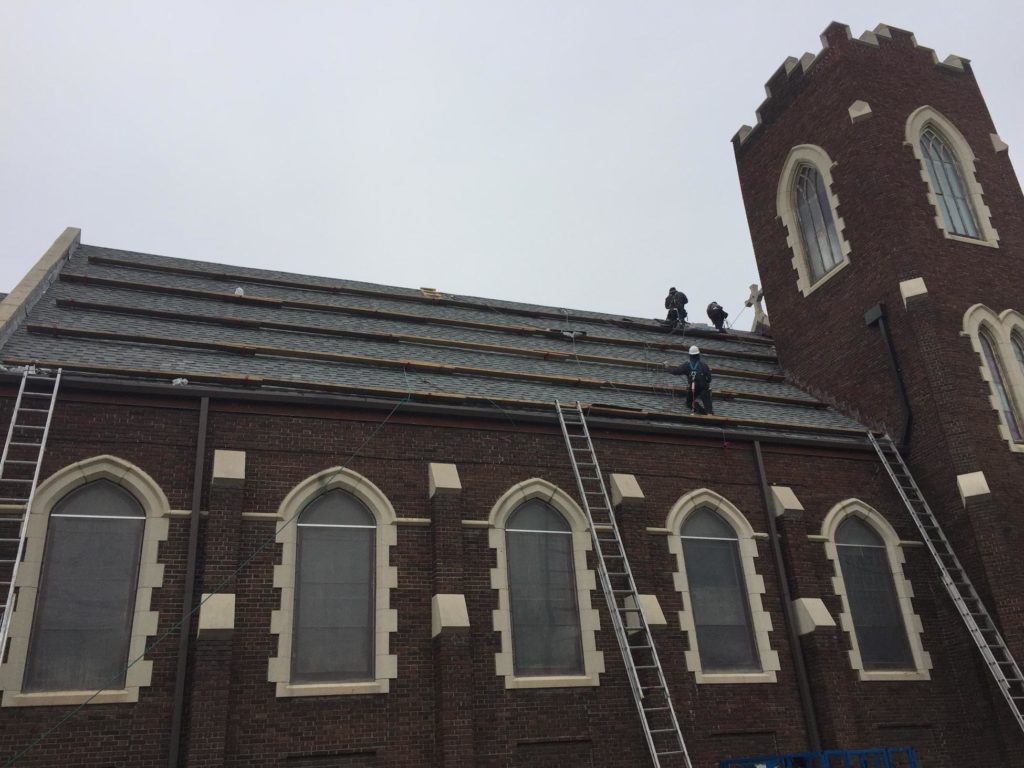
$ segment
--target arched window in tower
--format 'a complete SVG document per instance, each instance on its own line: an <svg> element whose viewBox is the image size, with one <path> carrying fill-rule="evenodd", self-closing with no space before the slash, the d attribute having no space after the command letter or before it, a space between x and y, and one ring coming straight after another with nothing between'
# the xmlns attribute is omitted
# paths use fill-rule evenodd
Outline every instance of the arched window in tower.
<svg viewBox="0 0 1024 768"><path fill-rule="evenodd" d="M752 623L749 598L746 589L737 533L725 519L708 507L701 507L689 515L681 529L682 551L696 631L695 640L703 673L756 672L762 669Z"/></svg>
<svg viewBox="0 0 1024 768"><path fill-rule="evenodd" d="M551 506L538 499L531 499L519 506L507 519L505 530L514 673L518 677L583 675L584 671L581 625L577 599L572 529L563 516Z"/></svg>
<svg viewBox="0 0 1024 768"><path fill-rule="evenodd" d="M973 238L979 238L978 228L965 185L962 172L955 156L946 142L933 126L928 125L921 134L920 141L921 149L941 214L947 229L955 234Z"/></svg>
<svg viewBox="0 0 1024 768"><path fill-rule="evenodd" d="M869 524L857 516L850 516L840 524L836 532L835 541L843 581L855 632L858 650L865 670L890 670L913 669L915 665L892 573L885 542Z"/></svg>
<svg viewBox="0 0 1024 768"><path fill-rule="evenodd" d="M375 563L376 519L361 501L343 490L331 490L308 503L297 520L296 563L291 670L291 681L297 683L348 682L374 680L375 599Z"/></svg>
<svg viewBox="0 0 1024 768"><path fill-rule="evenodd" d="M796 205L802 239L810 273L812 283L818 280L843 261L843 253L832 212L824 179L814 166L805 164L800 166L797 172L795 184Z"/></svg>
<svg viewBox="0 0 1024 768"><path fill-rule="evenodd" d="M1023 440L1019 421L1013 407L1006 383L1006 378L996 355L993 342L985 330L979 332L978 338L993 385L997 395L1002 413L1011 438L1015 443ZM1015 338L1014 349L1020 362L1021 358L1021 348Z"/></svg>
<svg viewBox="0 0 1024 768"><path fill-rule="evenodd" d="M109 480L103 479L84 484L61 499L50 513L23 685L23 692L72 691L124 688L136 598L136 590L146 515L140 503L130 493Z"/></svg>

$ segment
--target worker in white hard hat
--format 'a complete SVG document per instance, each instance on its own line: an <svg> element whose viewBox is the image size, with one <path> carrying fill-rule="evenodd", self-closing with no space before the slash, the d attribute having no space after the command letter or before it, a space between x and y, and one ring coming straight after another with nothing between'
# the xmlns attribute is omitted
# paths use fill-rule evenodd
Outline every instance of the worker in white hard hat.
<svg viewBox="0 0 1024 768"><path fill-rule="evenodd" d="M691 413L705 415L713 415L713 410L711 394L711 384L712 378L710 368L700 358L700 349L694 345L689 348L689 359L678 367L672 368L668 362L664 364L667 372L673 375L686 375L689 383L687 391L687 406L691 409Z"/></svg>

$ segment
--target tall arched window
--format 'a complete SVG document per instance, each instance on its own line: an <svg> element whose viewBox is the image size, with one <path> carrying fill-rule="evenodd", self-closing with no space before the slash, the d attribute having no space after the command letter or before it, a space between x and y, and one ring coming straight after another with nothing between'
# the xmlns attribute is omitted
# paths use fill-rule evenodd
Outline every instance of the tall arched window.
<svg viewBox="0 0 1024 768"><path fill-rule="evenodd" d="M797 215L812 284L843 261L843 252L823 177L814 166L805 164L800 167L796 176L795 187Z"/></svg>
<svg viewBox="0 0 1024 768"><path fill-rule="evenodd" d="M87 483L63 497L52 509L49 520L22 692L69 691L124 688L146 516L141 505L130 493L109 480L103 479Z"/></svg>
<svg viewBox="0 0 1024 768"><path fill-rule="evenodd" d="M818 145L802 144L791 148L784 163L776 191L777 213L787 235L786 241L792 256L791 263L797 275L797 289L805 297L824 285L850 263L851 245L844 235L845 223L839 212L840 203L832 175L834 164L826 151Z"/></svg>
<svg viewBox="0 0 1024 768"><path fill-rule="evenodd" d="M344 682L374 679L374 654L375 610L374 591L376 520L363 503L343 490L332 490L316 498L305 507L297 519L296 567L293 620L291 679L294 683Z"/></svg>
<svg viewBox="0 0 1024 768"><path fill-rule="evenodd" d="M706 506L692 513L683 525L681 533L683 557L696 631L695 640L703 672L708 673L762 671L751 618L749 597L746 590L738 538L735 530L719 515Z"/></svg>
<svg viewBox="0 0 1024 768"><path fill-rule="evenodd" d="M519 506L509 517L505 526L514 674L525 677L552 675L582 675L584 671L581 627L577 599L572 528L559 512L541 500L531 499Z"/></svg>
<svg viewBox="0 0 1024 768"><path fill-rule="evenodd" d="M986 331L981 331L978 336L984 358L990 374L1010 436L1016 443L1023 440L1019 421L1012 405L1006 385L1005 377L994 350L992 341ZM1019 344L1015 343L1014 348L1019 357L1021 353Z"/></svg>
<svg viewBox="0 0 1024 768"><path fill-rule="evenodd" d="M836 548L861 660L865 670L906 670L915 668L914 662L885 544L882 538L862 518L850 516L838 526L835 537Z"/></svg>
<svg viewBox="0 0 1024 768"><path fill-rule="evenodd" d="M289 492L278 507L276 540L280 547L280 563L274 567L273 586L279 590L280 606L271 612L270 632L277 636L277 654L268 660L267 681L275 683L277 697L290 697L386 694L398 673L397 655L391 652L392 636L398 628L398 612L391 604L391 592L398 584L398 568L391 564L390 548L397 544L397 516L387 496L367 477L344 467L330 467L303 480Z"/></svg>
<svg viewBox="0 0 1024 768"><path fill-rule="evenodd" d="M970 144L954 123L933 107L925 105L911 111L905 125L905 146L909 147L920 164L919 169L920 176L926 187L927 200L935 207L933 220L946 238L965 241L977 245L998 248L999 236L991 221L991 212L985 202L982 187L977 176L976 159Z"/></svg>
<svg viewBox="0 0 1024 768"><path fill-rule="evenodd" d="M947 230L959 235L974 238L979 238L979 231L960 167L955 156L941 135L929 124L923 131L920 137L920 147L931 180L937 203Z"/></svg>

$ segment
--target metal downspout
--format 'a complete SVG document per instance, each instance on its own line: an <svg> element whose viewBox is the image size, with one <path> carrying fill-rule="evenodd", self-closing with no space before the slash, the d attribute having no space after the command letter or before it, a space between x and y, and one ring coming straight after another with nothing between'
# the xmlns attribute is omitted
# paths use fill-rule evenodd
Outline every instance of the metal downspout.
<svg viewBox="0 0 1024 768"><path fill-rule="evenodd" d="M769 538L779 581L782 600L782 606L791 649L801 705L811 752L822 751L821 739L814 705L794 614L785 563L775 519L770 490L764 465L760 441L753 442L757 468L768 522Z"/></svg>
<svg viewBox="0 0 1024 768"><path fill-rule="evenodd" d="M906 416L899 448L904 451L908 449L913 423L913 414L903 375L902 369L898 361L893 344L890 330L887 321L886 309L884 303L879 303L865 314L865 323L870 326L877 323L886 349L889 361L895 374Z"/></svg>
<svg viewBox="0 0 1024 768"><path fill-rule="evenodd" d="M201 400L194 470L194 479L190 517L190 524L181 621L179 629L179 643L168 761L168 768L178 768L182 729L187 661L191 631L191 615L194 593L199 532L201 497L202 493L209 405L209 397L203 396Z"/></svg>

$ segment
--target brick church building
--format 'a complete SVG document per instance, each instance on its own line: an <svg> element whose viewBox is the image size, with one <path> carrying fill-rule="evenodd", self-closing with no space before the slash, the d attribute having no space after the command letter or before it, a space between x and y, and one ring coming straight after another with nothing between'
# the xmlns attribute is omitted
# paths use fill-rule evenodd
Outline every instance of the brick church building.
<svg viewBox="0 0 1024 768"><path fill-rule="evenodd" d="M906 32L882 26L855 39L844 25L830 25L819 53L789 60L770 78L755 128L743 127L732 140L763 290L771 309L771 335L690 325L683 331L643 319L190 261L82 244L80 231L68 228L0 305L0 422L7 436L0 479L0 762L26 766L538 767L829 766L946 768L1023 763L1024 645L1024 197L966 59L938 59ZM714 415L695 415L686 404L687 380L665 370L684 361L693 343L714 372Z"/></svg>

